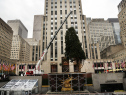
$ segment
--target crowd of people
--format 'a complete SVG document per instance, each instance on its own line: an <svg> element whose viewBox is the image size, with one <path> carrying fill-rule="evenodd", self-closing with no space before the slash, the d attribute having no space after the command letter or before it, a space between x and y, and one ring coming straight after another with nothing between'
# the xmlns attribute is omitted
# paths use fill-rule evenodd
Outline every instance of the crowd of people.
<svg viewBox="0 0 126 95"><path fill-rule="evenodd" d="M0 77L0 81L8 81L9 79L9 74L1 74Z"/></svg>

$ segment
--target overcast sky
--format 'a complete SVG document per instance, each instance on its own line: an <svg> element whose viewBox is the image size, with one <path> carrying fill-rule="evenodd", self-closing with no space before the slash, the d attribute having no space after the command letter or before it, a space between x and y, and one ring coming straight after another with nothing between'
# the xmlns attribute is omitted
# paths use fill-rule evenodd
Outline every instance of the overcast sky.
<svg viewBox="0 0 126 95"><path fill-rule="evenodd" d="M20 19L24 25L25 25L28 30L28 38L31 38L33 35L33 27L34 15L40 15L44 14L44 1L46 0L0 0L0 18L2 18L6 23L8 19L9 20ZM98 18L104 18L106 20L108 18L117 18L118 12L118 7L117 9L118 4L122 1L120 0L81 0L82 2L83 14L87 16L85 17Z"/></svg>

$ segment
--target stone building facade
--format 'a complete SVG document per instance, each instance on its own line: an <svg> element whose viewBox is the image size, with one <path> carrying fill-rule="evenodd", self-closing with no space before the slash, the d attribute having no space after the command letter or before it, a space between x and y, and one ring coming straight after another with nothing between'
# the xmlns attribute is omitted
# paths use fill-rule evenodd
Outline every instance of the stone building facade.
<svg viewBox="0 0 126 95"><path fill-rule="evenodd" d="M34 37L37 41L41 40L41 35L42 27L41 29L42 25L42 21L43 15L34 15L34 19L33 30L33 39Z"/></svg>
<svg viewBox="0 0 126 95"><path fill-rule="evenodd" d="M11 50L11 57L9 58L14 59L20 61L30 61L30 46L21 36L17 35L13 35L12 45Z"/></svg>
<svg viewBox="0 0 126 95"><path fill-rule="evenodd" d="M115 40L114 36L112 24L105 20L101 18L102 19L92 19L92 21L88 24L88 28L89 36L90 43L98 43L96 42L100 41L100 37L103 36L113 36L113 37Z"/></svg>
<svg viewBox="0 0 126 95"><path fill-rule="evenodd" d="M119 12L118 17L121 31L120 34L121 41L125 48L126 48L126 0L123 0L119 3L118 8Z"/></svg>
<svg viewBox="0 0 126 95"><path fill-rule="evenodd" d="M125 54L126 50L122 44L117 44L119 45L112 45L105 49L101 52L101 57L102 59L109 58L113 59L114 61L119 62L126 61L126 52Z"/></svg>
<svg viewBox="0 0 126 95"><path fill-rule="evenodd" d="M19 35L23 38L27 38L28 32L27 28L25 27L23 23L19 20L8 20L7 23L12 29L13 31L13 35Z"/></svg>
<svg viewBox="0 0 126 95"><path fill-rule="evenodd" d="M11 52L11 47L12 43L13 31L11 27L0 18L0 62L2 66L3 62L5 64L14 64L17 62L15 60L11 60L10 58Z"/></svg>
<svg viewBox="0 0 126 95"><path fill-rule="evenodd" d="M41 44L41 40L38 41L34 38L28 38L24 40L26 41L26 43L27 41L30 46L30 61L38 61L39 60L42 53L43 52L39 52L42 51Z"/></svg>
<svg viewBox="0 0 126 95"><path fill-rule="evenodd" d="M57 36L48 50L48 53L46 54L44 59L46 64L42 64L42 68L43 68L45 72L45 73L49 73L49 72L53 71L52 68L55 67L54 69L57 69L57 72L62 72L62 66L58 65L62 62L62 58L64 57L65 47L65 34L68 28L70 27L74 27L76 31L76 35L77 34L79 39L82 44L83 49L87 58L90 58L89 42L88 37L87 27L86 20L86 16L82 14L82 9L81 0L49 0L45 0L45 7L44 14L42 18L42 28L41 37L42 51L44 51L44 50L48 44L51 40L51 39L60 26L63 21L67 15L70 11L73 11L73 13L69 16L67 20L62 27L57 35ZM47 69L44 68L49 68Z"/></svg>
<svg viewBox="0 0 126 95"><path fill-rule="evenodd" d="M111 45L115 45L115 39L113 35L111 36L101 36L99 42L98 40L100 51L104 51L103 50Z"/></svg>

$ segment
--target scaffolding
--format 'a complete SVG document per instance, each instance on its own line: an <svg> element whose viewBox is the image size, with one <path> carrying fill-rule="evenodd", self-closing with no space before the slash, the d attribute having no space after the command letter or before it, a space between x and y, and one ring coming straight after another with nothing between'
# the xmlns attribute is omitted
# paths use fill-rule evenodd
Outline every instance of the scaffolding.
<svg viewBox="0 0 126 95"><path fill-rule="evenodd" d="M84 88L84 84L86 84L87 80L86 82L87 77L86 79L86 73L50 73L49 76L48 80L49 79L48 81L50 86L49 89L49 91L54 92L65 92L61 90L63 86L64 89L64 85L61 83L63 82L69 78L69 77L73 79L70 81L71 89L69 92L78 91L84 91L85 87Z"/></svg>

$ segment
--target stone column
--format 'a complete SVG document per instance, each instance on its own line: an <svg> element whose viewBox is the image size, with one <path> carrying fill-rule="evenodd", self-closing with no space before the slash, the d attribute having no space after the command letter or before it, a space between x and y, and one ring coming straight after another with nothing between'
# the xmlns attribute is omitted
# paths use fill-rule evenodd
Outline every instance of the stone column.
<svg viewBox="0 0 126 95"><path fill-rule="evenodd" d="M58 63L57 65L58 69L58 73L62 73L62 65L61 67Z"/></svg>

